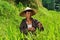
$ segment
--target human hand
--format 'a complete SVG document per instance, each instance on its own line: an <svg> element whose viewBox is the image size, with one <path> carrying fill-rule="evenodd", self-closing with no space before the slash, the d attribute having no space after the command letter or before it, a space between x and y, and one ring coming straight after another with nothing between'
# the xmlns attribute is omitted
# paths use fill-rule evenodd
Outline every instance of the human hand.
<svg viewBox="0 0 60 40"><path fill-rule="evenodd" d="M27 29L30 31L35 31L35 28L33 27Z"/></svg>

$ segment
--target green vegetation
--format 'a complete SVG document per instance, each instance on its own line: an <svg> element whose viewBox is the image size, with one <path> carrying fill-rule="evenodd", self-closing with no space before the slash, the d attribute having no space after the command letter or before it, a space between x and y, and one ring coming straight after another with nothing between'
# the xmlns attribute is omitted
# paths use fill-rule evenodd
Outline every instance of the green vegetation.
<svg viewBox="0 0 60 40"><path fill-rule="evenodd" d="M29 32L28 36L24 35L22 34L24 33L20 33L20 31L19 27L21 22L23 18L24 17L19 16L19 13L24 9L22 8L26 8L20 3L21 4L17 5L17 8L15 5L11 4L6 1L0 1L0 40L19 40L23 39L24 40L24 36L25 37L29 40L33 40L33 38L36 40L60 40L60 12L54 11L49 10L49 12L46 8L42 7L39 7L38 10L37 14L32 17L36 19L42 23L44 27L44 31L42 31L40 32L37 28L36 33L36 37L35 35L31 35Z"/></svg>

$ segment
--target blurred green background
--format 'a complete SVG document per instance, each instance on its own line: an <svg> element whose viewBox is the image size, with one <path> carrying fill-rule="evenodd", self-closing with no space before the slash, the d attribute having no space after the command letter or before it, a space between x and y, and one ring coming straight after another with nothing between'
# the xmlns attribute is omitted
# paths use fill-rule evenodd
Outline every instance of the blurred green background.
<svg viewBox="0 0 60 40"><path fill-rule="evenodd" d="M19 40L23 39L24 40L24 36L25 37L29 40L34 40L32 39L39 40L60 40L60 0L52 0L54 1L50 0L0 0L0 40ZM42 23L44 28L44 29L45 30L40 32L37 28L36 32L36 36L34 35L31 36L30 33L26 36L27 35L23 35L23 33L21 33L19 28L20 26L21 20L22 22L23 17L19 16L19 13L25 8L27 7L30 7L36 9L37 13L36 15L32 16L32 17L36 19ZM56 8L56 6L57 6L57 7Z"/></svg>

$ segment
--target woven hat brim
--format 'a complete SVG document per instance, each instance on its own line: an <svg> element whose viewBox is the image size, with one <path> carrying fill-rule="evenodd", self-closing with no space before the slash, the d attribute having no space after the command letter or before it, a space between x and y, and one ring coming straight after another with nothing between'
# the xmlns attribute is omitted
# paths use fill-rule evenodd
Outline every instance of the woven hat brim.
<svg viewBox="0 0 60 40"><path fill-rule="evenodd" d="M20 15L20 16L25 17L25 11L29 11L29 10L25 10L21 12ZM35 11L31 9L31 11L30 9L32 15L30 16L32 16L36 14L36 11Z"/></svg>

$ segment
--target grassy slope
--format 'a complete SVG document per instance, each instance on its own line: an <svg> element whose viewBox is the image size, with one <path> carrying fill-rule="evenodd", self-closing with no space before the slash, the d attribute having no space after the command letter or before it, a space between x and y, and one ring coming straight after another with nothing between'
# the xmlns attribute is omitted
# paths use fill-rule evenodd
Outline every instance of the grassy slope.
<svg viewBox="0 0 60 40"><path fill-rule="evenodd" d="M20 34L19 25L21 23L22 17L21 17L18 15L19 13L18 9L14 6L9 4L9 3L3 1L3 2L0 3L0 40L21 40L19 39L24 38L23 34L21 32ZM60 12L53 11L49 11L46 9L41 7L38 9L38 13L32 17L34 18L41 22L43 25L45 30L42 32L41 32L38 30L36 30L36 32L37 36L33 36L35 35L31 36L32 35L24 36L26 37L30 40L32 40L32 38L35 38L35 40L60 40L59 36L60 38L60 15L59 17L60 13ZM21 5L21 10L23 8Z"/></svg>

